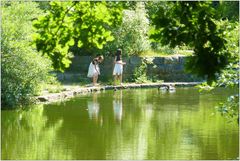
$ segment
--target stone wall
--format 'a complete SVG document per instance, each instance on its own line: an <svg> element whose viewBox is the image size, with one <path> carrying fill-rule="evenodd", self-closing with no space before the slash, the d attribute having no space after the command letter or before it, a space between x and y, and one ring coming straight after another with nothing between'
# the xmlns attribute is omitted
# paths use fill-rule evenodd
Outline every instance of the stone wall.
<svg viewBox="0 0 240 161"><path fill-rule="evenodd" d="M134 56L127 58L122 59L127 63L124 67L124 72L123 77L124 81L129 80L133 77L134 70L139 68L142 63L147 63L147 75L150 79L152 78L160 80L164 80L166 82L177 82L182 81L186 82L195 81L202 81L194 75L188 74L184 71L184 63L187 57L183 56L179 56L157 57L141 57ZM69 69L68 69L62 74L57 74L60 80L68 80L74 81L85 80L89 80L87 77L88 67L93 57L87 56L76 56L72 59L72 63ZM105 81L113 79L112 74L114 63L113 65L114 57L106 58L100 66L101 75L99 79Z"/></svg>

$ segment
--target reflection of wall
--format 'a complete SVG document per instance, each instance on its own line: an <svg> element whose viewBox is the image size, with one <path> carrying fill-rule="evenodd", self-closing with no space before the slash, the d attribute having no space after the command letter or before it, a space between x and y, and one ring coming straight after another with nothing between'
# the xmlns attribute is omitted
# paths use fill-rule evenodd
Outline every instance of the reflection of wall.
<svg viewBox="0 0 240 161"><path fill-rule="evenodd" d="M144 62L150 62L147 67L147 76L151 78L155 77L156 78L160 80L171 81L195 81L200 80L193 75L187 74L184 71L184 62L186 61L186 57L182 56L164 57L147 57L145 58L141 57L133 56L128 58L124 58L124 60L127 64L124 67L124 73L123 78L126 79L132 78L132 77L134 70ZM76 80L76 81L81 78L83 79L87 79L86 77L88 69L89 64L91 60L91 57L87 56L76 56L72 59L72 63L69 69L63 74L59 74L59 79L68 80ZM112 79L113 63L113 58L111 57L106 57L103 63L100 65L101 75L100 79Z"/></svg>
<svg viewBox="0 0 240 161"><path fill-rule="evenodd" d="M169 105L176 106L184 106L188 108L191 108L196 110L199 108L194 108L199 105L199 93L197 89L195 90L189 90L189 88L178 88L177 90L173 92L158 90L157 94L160 96L152 98L151 97L151 101L155 103L156 102L161 102L159 103L163 106L167 105L168 107Z"/></svg>

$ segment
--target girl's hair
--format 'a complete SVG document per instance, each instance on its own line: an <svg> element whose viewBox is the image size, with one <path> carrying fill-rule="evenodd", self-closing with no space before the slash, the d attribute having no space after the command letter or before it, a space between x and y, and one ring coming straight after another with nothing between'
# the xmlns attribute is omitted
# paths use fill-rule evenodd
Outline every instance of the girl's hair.
<svg viewBox="0 0 240 161"><path fill-rule="evenodd" d="M121 49L117 49L116 56L117 57L116 60L117 61L121 60L122 50Z"/></svg>
<svg viewBox="0 0 240 161"><path fill-rule="evenodd" d="M98 60L103 60L105 58L102 56L103 55L97 57Z"/></svg>
<svg viewBox="0 0 240 161"><path fill-rule="evenodd" d="M104 57L101 55L96 57L92 60L92 64L98 64L99 62L99 60L104 60Z"/></svg>
<svg viewBox="0 0 240 161"><path fill-rule="evenodd" d="M122 55L122 50L121 49L117 49L117 51L116 55Z"/></svg>

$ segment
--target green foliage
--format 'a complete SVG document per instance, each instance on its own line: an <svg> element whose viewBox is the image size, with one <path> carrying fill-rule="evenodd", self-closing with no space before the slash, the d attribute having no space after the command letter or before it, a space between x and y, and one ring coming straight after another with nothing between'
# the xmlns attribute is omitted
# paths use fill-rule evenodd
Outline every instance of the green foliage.
<svg viewBox="0 0 240 161"><path fill-rule="evenodd" d="M231 23L227 20L223 21L219 21L216 23L218 28L219 28L222 30L224 36L225 42L225 50L231 55L231 59L230 59L228 64L225 68L220 71L222 72L218 74L215 82L212 82L211 86L214 87L220 86L231 87L235 87L239 85L239 54L238 56L239 52L239 24L237 23ZM207 86L207 84L204 84L204 86Z"/></svg>
<svg viewBox="0 0 240 161"><path fill-rule="evenodd" d="M225 40L225 46L226 46L225 50L231 54L231 58L232 58L229 62L229 63L217 76L216 82L211 86L220 86L231 87L235 87L239 85L239 54L238 56L239 50L239 27L238 23L230 23L226 20L227 21L221 21L217 22L219 29L220 27L223 31L224 36Z"/></svg>
<svg viewBox="0 0 240 161"><path fill-rule="evenodd" d="M152 23L156 22L154 20L158 14L165 14L165 11L167 11L171 9L174 5L174 3L166 1L148 1L146 2L145 3L145 7L147 11L147 14L150 19L149 19L151 23Z"/></svg>
<svg viewBox="0 0 240 161"><path fill-rule="evenodd" d="M36 1L36 2L41 10L47 11L50 7L50 1Z"/></svg>
<svg viewBox="0 0 240 161"><path fill-rule="evenodd" d="M217 77L216 81L209 85L206 83L201 84L203 85L199 85L200 91L207 90L211 90L215 88L216 87L220 87L239 88L239 54L238 56L239 50L239 27L238 23L230 23L229 21L225 20L226 21L221 21L217 22L218 27L222 29L223 31L224 37L226 41L225 45L226 47L225 51L226 50L230 53L233 58L233 59L221 72ZM239 94L235 94L237 95L232 95L228 97L228 99L224 102L219 103L219 104L216 108L223 116L227 118L231 121L233 120L237 120L239 124L239 111L238 107L239 103Z"/></svg>
<svg viewBox="0 0 240 161"><path fill-rule="evenodd" d="M69 66L71 62L69 59L71 58L70 47L74 46L83 47L94 47L100 49L108 42L114 40L111 32L108 28L117 24L121 21L121 7L114 6L112 2L109 8L107 2L91 2L87 1L83 2L71 1L66 2L50 2L50 8L44 16L40 17L35 21L34 26L36 28L36 32L34 40L36 44L37 50L42 52L44 55L48 55L53 63L53 67L58 70L62 71Z"/></svg>
<svg viewBox="0 0 240 161"><path fill-rule="evenodd" d="M237 61L236 64L234 64L230 63L222 72L218 78L216 82L215 82L210 86L202 85L202 87L209 87L212 89L214 89L216 87L225 87L234 88L239 90L239 65ZM227 118L231 121L233 120L238 122L239 124L239 93L234 95L229 96L227 100L224 102L218 103L220 104L216 107L219 112L221 112L222 115ZM238 60L240 59L235 59Z"/></svg>
<svg viewBox="0 0 240 161"><path fill-rule="evenodd" d="M150 78L151 77L147 76L147 71L148 65L152 65L153 63L153 62L145 58L144 58L141 64L134 69L134 71L132 81L138 83L144 83L159 82L159 83L164 81L160 80L159 80L154 76Z"/></svg>
<svg viewBox="0 0 240 161"><path fill-rule="evenodd" d="M227 19L233 21L239 21L239 1L221 1L217 7L216 10L217 8L218 15L220 18Z"/></svg>
<svg viewBox="0 0 240 161"><path fill-rule="evenodd" d="M219 79L210 86L206 84L204 84L200 85L200 88L206 90L206 89L211 90L215 88L216 87L228 87L238 89L239 87L239 75L238 70L239 72L239 67L236 63L235 65L231 64L230 64L221 74L218 78ZM235 94L228 97L228 99L224 102L220 102L218 106L216 106L216 109L225 117L230 121L237 121L239 124L239 94Z"/></svg>
<svg viewBox="0 0 240 161"><path fill-rule="evenodd" d="M167 11L165 11L164 8L160 8L154 16L152 16L152 20L155 26L155 32L150 36L154 39L157 40L166 45L168 44L172 47L180 46L184 44L188 45L194 49L194 56L190 57L186 65L187 71L191 72L198 75L198 76L205 77L211 82L212 80L216 79L216 73L220 73L223 68L231 61L232 57L231 53L225 50L226 46L226 41L224 38L223 31L218 28L215 20L216 10L211 7L211 2L172 2L175 4Z"/></svg>
<svg viewBox="0 0 240 161"><path fill-rule="evenodd" d="M37 7L36 3L32 2L4 2L2 5L2 19L1 32L2 30L1 39L1 70L2 74L1 85L2 85L1 92L1 101L2 106L12 107L17 105L28 104L31 100L32 96L39 92L41 83L48 80L50 76L49 76L48 72L52 69L50 68L51 64L50 61L43 57L41 57L31 45L32 39L31 40L32 28L32 20L42 13Z"/></svg>
<svg viewBox="0 0 240 161"><path fill-rule="evenodd" d="M225 117L230 121L235 121L233 122L237 121L239 125L239 95L233 95L229 97L228 97L227 101L223 103L219 103L218 107L217 105L217 110Z"/></svg>
<svg viewBox="0 0 240 161"><path fill-rule="evenodd" d="M136 4L135 10L124 10L123 13L122 25L116 28L112 28L112 31L114 35L115 39L113 42L107 44L104 50L107 51L116 51L117 47L123 49L123 52L124 56L137 55L144 51L146 51L150 49L150 42L148 37L149 23L144 5L141 1Z"/></svg>
<svg viewBox="0 0 240 161"><path fill-rule="evenodd" d="M146 83L148 81L146 73L147 71L147 64L143 62L141 62L143 63L139 66L135 68L133 76L133 81L137 83Z"/></svg>
<svg viewBox="0 0 240 161"><path fill-rule="evenodd" d="M48 85L45 87L48 92L51 93L59 93L63 91L64 90L63 86L59 83L52 85Z"/></svg>

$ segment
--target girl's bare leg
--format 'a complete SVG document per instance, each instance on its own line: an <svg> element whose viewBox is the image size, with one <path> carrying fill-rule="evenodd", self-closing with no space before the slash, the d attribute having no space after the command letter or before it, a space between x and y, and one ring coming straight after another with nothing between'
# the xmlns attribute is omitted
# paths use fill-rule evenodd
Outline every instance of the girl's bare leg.
<svg viewBox="0 0 240 161"><path fill-rule="evenodd" d="M119 76L115 75L114 76L114 86L116 86L117 77Z"/></svg>
<svg viewBox="0 0 240 161"><path fill-rule="evenodd" d="M95 77L95 84L97 84L98 76L97 74Z"/></svg>
<svg viewBox="0 0 240 161"><path fill-rule="evenodd" d="M123 74L119 75L120 85L122 85L122 75Z"/></svg>
<svg viewBox="0 0 240 161"><path fill-rule="evenodd" d="M98 76L99 75L94 75L93 78L93 86L95 86L97 82Z"/></svg>
<svg viewBox="0 0 240 161"><path fill-rule="evenodd" d="M92 82L93 86L95 86L95 76L93 76L92 80L93 84Z"/></svg>

